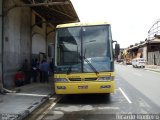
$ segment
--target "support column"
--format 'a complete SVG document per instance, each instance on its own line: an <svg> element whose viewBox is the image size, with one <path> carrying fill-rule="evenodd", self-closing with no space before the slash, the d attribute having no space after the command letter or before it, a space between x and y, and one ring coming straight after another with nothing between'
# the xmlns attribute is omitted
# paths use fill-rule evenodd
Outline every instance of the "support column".
<svg viewBox="0 0 160 120"><path fill-rule="evenodd" d="M2 53L3 55L2 50L3 52L2 48L3 49L2 45L3 41L2 43L3 39L3 29L2 25L3 27L2 23L3 19L2 10L2 1L4 0L0 0L0 92L2 89L3 84L1 83L3 83L2 80L3 79L2 72L2 62L3 60Z"/></svg>

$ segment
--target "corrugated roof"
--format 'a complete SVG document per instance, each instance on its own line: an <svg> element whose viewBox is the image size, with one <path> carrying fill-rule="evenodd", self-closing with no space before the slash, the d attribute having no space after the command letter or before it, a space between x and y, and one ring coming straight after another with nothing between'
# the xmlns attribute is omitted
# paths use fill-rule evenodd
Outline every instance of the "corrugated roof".
<svg viewBox="0 0 160 120"><path fill-rule="evenodd" d="M49 22L54 25L63 24L65 23L78 22L80 21L78 16L70 0L23 0L23 2L24 2L28 5L34 5L30 7L43 17ZM45 5L46 4L48 3L50 4L46 5ZM41 4L45 4L43 5ZM38 5L39 4L41 5Z"/></svg>

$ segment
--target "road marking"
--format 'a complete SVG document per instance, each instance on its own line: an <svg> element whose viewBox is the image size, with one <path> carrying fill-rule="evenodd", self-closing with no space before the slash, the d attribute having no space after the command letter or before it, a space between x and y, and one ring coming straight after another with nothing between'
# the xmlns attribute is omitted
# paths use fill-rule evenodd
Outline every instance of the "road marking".
<svg viewBox="0 0 160 120"><path fill-rule="evenodd" d="M45 95L35 94L21 93L8 93L6 94L12 95L16 95L25 96L29 96L42 97L47 97L49 95Z"/></svg>
<svg viewBox="0 0 160 120"><path fill-rule="evenodd" d="M58 98L57 99L57 100L51 104L51 105L46 111L42 113L43 114L39 116L36 120L42 120L45 116L46 115L51 111L51 110L57 103L58 102L62 99L63 96L62 96Z"/></svg>
<svg viewBox="0 0 160 120"><path fill-rule="evenodd" d="M117 107L98 107L99 110L119 110L121 108Z"/></svg>
<svg viewBox="0 0 160 120"><path fill-rule="evenodd" d="M130 104L133 103L131 101L124 92L119 86L119 89L123 95Z"/></svg>

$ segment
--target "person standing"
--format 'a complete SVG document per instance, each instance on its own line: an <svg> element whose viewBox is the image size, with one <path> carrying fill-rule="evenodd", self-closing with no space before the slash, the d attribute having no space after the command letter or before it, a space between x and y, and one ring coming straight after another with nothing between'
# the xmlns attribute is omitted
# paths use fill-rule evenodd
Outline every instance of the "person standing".
<svg viewBox="0 0 160 120"><path fill-rule="evenodd" d="M53 60L51 60L49 66L51 74L52 73L54 73L54 58L51 59Z"/></svg>
<svg viewBox="0 0 160 120"><path fill-rule="evenodd" d="M22 65L22 69L21 69L24 75L24 82L25 84L29 84L30 82L30 66L27 59L25 59L23 64Z"/></svg>
<svg viewBox="0 0 160 120"><path fill-rule="evenodd" d="M39 62L38 64L38 59L34 59L36 60L32 60L31 67L32 65L32 72L33 82L37 82L38 70Z"/></svg>
<svg viewBox="0 0 160 120"><path fill-rule="evenodd" d="M48 78L49 66L48 62L45 60L43 60L40 66L40 69L42 73L42 82L48 82Z"/></svg>
<svg viewBox="0 0 160 120"><path fill-rule="evenodd" d="M24 76L21 70L18 70L15 75L14 81L17 88L18 87L25 85L24 84Z"/></svg>
<svg viewBox="0 0 160 120"><path fill-rule="evenodd" d="M42 67L41 69L43 61L44 60L42 60L39 65L39 69L40 79L41 84L43 82L42 77Z"/></svg>

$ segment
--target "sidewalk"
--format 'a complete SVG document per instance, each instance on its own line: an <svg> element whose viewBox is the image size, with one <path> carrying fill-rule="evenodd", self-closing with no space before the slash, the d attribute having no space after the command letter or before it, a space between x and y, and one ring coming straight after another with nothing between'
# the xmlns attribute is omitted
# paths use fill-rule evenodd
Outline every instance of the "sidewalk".
<svg viewBox="0 0 160 120"><path fill-rule="evenodd" d="M156 72L160 72L160 66L152 65L146 65L145 68L145 70L155 71Z"/></svg>
<svg viewBox="0 0 160 120"><path fill-rule="evenodd" d="M27 116L29 114L34 110L40 105L46 101L50 96L54 94L52 86L54 86L53 85L45 83L34 83L14 89L20 91L17 93L8 93L5 95L0 94L0 120L20 120Z"/></svg>

